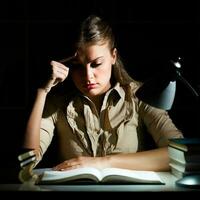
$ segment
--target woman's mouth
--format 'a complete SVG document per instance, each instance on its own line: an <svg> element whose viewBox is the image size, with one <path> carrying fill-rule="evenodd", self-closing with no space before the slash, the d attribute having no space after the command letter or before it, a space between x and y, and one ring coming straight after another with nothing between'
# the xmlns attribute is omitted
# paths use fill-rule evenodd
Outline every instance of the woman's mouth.
<svg viewBox="0 0 200 200"><path fill-rule="evenodd" d="M87 84L86 87L88 90L96 88L97 84L95 83L91 83L93 84Z"/></svg>

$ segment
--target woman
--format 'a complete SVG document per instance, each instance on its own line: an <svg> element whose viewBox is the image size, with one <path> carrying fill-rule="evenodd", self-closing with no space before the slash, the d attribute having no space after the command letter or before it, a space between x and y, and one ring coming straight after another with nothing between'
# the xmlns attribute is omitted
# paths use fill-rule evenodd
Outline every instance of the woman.
<svg viewBox="0 0 200 200"><path fill-rule="evenodd" d="M76 51L73 57L59 62L51 61L52 75L48 82L42 87L38 89L35 102L29 119L27 125L24 143L25 148L33 149L37 152L38 162L40 161L52 140L54 134L57 134L62 162L53 168L56 170L66 170L80 167L91 166L98 168L115 167L138 170L169 171L169 161L167 147L169 138L174 138L183 137L181 132L176 128L166 111L154 108L138 100L135 93L140 84L132 79L127 73L124 68L117 51L113 34L111 27L107 23L97 16L90 16L82 23L78 40L76 44ZM66 89L65 95L59 96L51 95L51 89L65 80ZM145 150L144 143L146 134L151 135L158 148L150 150Z"/></svg>

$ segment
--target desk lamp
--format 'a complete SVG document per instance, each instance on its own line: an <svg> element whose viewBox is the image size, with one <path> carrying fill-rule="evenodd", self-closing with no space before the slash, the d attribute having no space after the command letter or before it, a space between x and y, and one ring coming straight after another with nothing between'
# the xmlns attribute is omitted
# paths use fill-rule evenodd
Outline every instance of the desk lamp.
<svg viewBox="0 0 200 200"><path fill-rule="evenodd" d="M181 74L180 72L181 66L181 58L179 57L176 61L172 60L170 60L169 65L167 69L164 74L164 76L162 75L158 75L152 78L145 82L144 83L136 92L136 96L141 100L146 103L154 107L155 107L166 110L170 110L173 104L175 96L176 88L176 81L179 80L186 85L186 86L190 91L196 98L199 98L199 94L197 92ZM192 188L200 188L200 174L195 174L191 175L188 175L176 181L176 185L183 187Z"/></svg>
<svg viewBox="0 0 200 200"><path fill-rule="evenodd" d="M139 99L152 106L166 110L170 110L173 104L175 96L176 88L176 80L179 80L185 84L194 95L194 96L198 98L200 96L199 95L195 90L183 76L181 75L180 70L181 66L180 62L181 58L179 57L176 61L170 60L169 65L169 66L164 73L164 76L160 74L154 77L147 81L136 91L136 95Z"/></svg>

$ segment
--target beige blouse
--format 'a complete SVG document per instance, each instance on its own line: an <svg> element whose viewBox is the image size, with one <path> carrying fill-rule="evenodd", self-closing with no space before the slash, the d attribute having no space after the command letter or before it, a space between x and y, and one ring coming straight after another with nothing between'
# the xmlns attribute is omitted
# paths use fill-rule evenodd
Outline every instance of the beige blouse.
<svg viewBox="0 0 200 200"><path fill-rule="evenodd" d="M92 101L85 96L78 94L70 99L70 100L65 97L52 96L47 99L41 123L40 142L40 159L46 151L51 142L54 135L56 134L59 142L60 155L62 160L68 159L82 155L85 156L104 156L109 154L135 152L146 149L145 144L151 143L151 138L158 147L167 146L169 138L183 137L181 132L176 128L166 111L152 107L138 100L134 93L138 87L137 83L133 82L125 87L121 87L118 82L114 88L110 89L105 95L101 109L100 114L97 111Z"/></svg>

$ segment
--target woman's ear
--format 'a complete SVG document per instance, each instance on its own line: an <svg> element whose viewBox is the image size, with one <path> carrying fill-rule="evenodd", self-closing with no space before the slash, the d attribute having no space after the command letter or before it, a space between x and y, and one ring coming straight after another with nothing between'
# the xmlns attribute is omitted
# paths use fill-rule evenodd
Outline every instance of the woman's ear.
<svg viewBox="0 0 200 200"><path fill-rule="evenodd" d="M117 57L117 49L115 48L113 49L111 55L112 53L112 65L114 65L116 61Z"/></svg>

